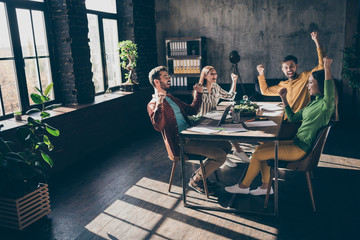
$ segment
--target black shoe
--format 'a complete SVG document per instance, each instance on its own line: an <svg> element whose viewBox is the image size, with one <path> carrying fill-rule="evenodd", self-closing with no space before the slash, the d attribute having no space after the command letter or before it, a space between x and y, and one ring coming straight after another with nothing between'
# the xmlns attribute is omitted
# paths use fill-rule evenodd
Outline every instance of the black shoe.
<svg viewBox="0 0 360 240"><path fill-rule="evenodd" d="M194 181L193 178L190 178L190 180L188 184L189 188L190 187L197 192L201 194L205 195L205 192L202 182L200 184L200 181ZM208 188L208 194L213 196L214 192L210 191L209 190Z"/></svg>
<svg viewBox="0 0 360 240"><path fill-rule="evenodd" d="M207 187L209 188L213 188L217 186L217 182L215 181L213 181L206 179ZM203 185L203 180L199 180L200 184Z"/></svg>

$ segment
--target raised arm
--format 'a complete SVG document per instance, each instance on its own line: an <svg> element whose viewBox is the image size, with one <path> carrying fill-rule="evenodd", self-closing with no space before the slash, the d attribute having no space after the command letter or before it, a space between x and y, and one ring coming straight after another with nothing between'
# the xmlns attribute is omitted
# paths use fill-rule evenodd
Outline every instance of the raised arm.
<svg viewBox="0 0 360 240"><path fill-rule="evenodd" d="M279 92L281 89L281 87L277 85L269 87L268 86L264 75L265 69L263 65L261 64L257 66L257 70L259 74L258 79L260 90L262 95L271 96L278 96Z"/></svg>
<svg viewBox="0 0 360 240"><path fill-rule="evenodd" d="M238 77L236 74L231 74L232 81L232 85L230 91L228 92L223 89L218 85L217 85L220 96L220 99L227 100L234 100L234 99L236 95L236 84Z"/></svg>
<svg viewBox="0 0 360 240"><path fill-rule="evenodd" d="M283 104L284 104L286 116L287 116L290 122L294 122L301 121L302 119L302 115L303 109L302 109L296 113L294 113L288 103L286 95L287 95L287 90L286 88L282 88L279 92L279 95L282 100Z"/></svg>
<svg viewBox="0 0 360 240"><path fill-rule="evenodd" d="M335 91L334 80L333 80L330 67L333 60L333 59L325 57L324 60L325 83L324 81L324 97L325 103L324 108L327 109L331 109L333 106L334 108L335 100Z"/></svg>
<svg viewBox="0 0 360 240"><path fill-rule="evenodd" d="M312 32L311 35L311 37L315 44L317 49L318 59L318 65L313 69L310 71L312 72L323 69L323 58L326 57L326 54L319 41L319 33L317 32Z"/></svg>

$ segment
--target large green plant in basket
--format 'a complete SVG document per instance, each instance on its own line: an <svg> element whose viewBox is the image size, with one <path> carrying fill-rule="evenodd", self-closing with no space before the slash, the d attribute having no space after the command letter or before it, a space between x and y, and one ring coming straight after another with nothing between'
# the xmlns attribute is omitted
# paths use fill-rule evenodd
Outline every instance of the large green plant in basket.
<svg viewBox="0 0 360 240"><path fill-rule="evenodd" d="M11 197L16 198L32 191L37 188L39 183L45 181L46 177L46 171L53 166L53 161L48 152L53 150L54 146L51 140L52 137L59 137L60 131L46 123L43 120L51 115L48 111L61 105L55 104L46 106L46 103L51 100L49 96L54 84L50 84L43 93L40 89L36 88L39 94L35 93L31 94L31 98L36 104L40 104L42 108L35 108L31 109L26 113L36 112L40 113L40 119L36 119L32 117L28 117L26 125L17 129L16 133L19 143L16 144L10 141L7 141L0 137L0 196Z"/></svg>
<svg viewBox="0 0 360 240"><path fill-rule="evenodd" d="M120 62L122 68L128 71L129 72L125 73L125 78L128 80L125 82L129 84L136 83L136 78L134 75L134 71L135 67L136 67L138 54L137 50L137 45L130 40L126 40L119 42L119 55L121 60L121 64Z"/></svg>

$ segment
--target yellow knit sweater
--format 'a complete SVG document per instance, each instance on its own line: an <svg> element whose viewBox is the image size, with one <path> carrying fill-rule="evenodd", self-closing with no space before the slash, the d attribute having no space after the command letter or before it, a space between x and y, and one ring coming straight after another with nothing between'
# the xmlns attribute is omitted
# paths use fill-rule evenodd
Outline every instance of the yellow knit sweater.
<svg viewBox="0 0 360 240"><path fill-rule="evenodd" d="M283 87L287 88L287 98L289 105L293 111L293 112L297 112L307 106L310 101L310 96L307 87L308 80L312 72L323 69L323 58L326 56L324 51L321 47L317 49L318 59L318 64L315 68L310 71L305 71L299 74L299 76L295 79L282 81L277 85L269 87L266 82L264 75L258 77L259 84L262 95L273 96L278 96L279 92ZM287 119L286 115L284 119Z"/></svg>

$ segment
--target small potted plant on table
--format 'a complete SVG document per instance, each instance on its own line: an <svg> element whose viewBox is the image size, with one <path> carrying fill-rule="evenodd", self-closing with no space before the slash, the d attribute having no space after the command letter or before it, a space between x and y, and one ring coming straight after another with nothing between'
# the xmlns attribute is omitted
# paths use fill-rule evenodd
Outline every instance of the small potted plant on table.
<svg viewBox="0 0 360 240"><path fill-rule="evenodd" d="M138 87L136 79L135 66L136 68L136 61L138 56L137 49L137 45L130 40L124 40L126 41L119 42L119 55L121 60L121 64L120 62L122 68L128 72L124 74L127 81L119 86L122 91L132 91L130 92L137 90Z"/></svg>
<svg viewBox="0 0 360 240"><path fill-rule="evenodd" d="M14 119L17 121L22 121L22 111L15 111L14 114Z"/></svg>

